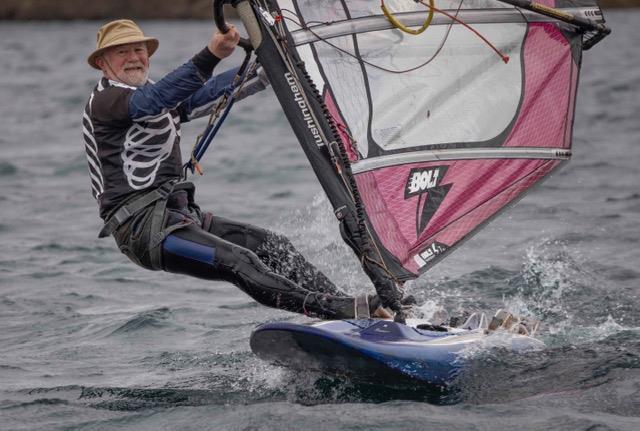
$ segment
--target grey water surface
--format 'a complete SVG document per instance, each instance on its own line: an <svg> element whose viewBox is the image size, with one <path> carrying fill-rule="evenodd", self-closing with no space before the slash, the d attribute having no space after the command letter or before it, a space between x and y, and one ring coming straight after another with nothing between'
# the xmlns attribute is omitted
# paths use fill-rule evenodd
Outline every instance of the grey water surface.
<svg viewBox="0 0 640 431"><path fill-rule="evenodd" d="M233 286L140 269L121 256L111 239L97 240L100 224L90 190L80 126L83 105L98 77L84 62L95 41L96 22L0 23L0 430L114 429L313 430L521 429L588 430L639 430L640 418L640 34L637 30L640 11L624 10L607 13L614 34L585 55L576 115L573 160L534 192L407 290L419 298L425 313L442 306L452 311L462 307L491 311L502 307L543 320L541 336L548 348L528 355L511 355L498 348L474 353L469 369L450 390L377 387L310 373L295 373L261 362L250 353L248 342L252 327L268 321L306 318L260 306ZM339 238L335 219L270 89L238 104L204 162L205 175L197 180L200 205L222 215L274 229L288 235L300 250L350 293L371 289L355 258ZM153 58L152 77L160 77L204 46L212 28L208 22L142 22L145 31L161 39L160 51ZM187 153L204 122L184 126L183 153ZM239 54L219 68L239 62Z"/></svg>

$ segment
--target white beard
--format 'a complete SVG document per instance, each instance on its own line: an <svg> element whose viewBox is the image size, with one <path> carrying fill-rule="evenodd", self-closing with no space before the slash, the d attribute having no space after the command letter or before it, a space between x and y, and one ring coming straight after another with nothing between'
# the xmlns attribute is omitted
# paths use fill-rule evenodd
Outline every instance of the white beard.
<svg viewBox="0 0 640 431"><path fill-rule="evenodd" d="M148 69L143 71L136 70L128 71L123 71L118 75L118 79L125 84L137 87L143 86L147 82L148 78Z"/></svg>

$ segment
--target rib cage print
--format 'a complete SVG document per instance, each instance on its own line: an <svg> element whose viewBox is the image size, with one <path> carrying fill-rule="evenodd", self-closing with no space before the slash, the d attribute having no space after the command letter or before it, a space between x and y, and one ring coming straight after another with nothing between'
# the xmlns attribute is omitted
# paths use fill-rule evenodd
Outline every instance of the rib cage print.
<svg viewBox="0 0 640 431"><path fill-rule="evenodd" d="M171 155L173 146L180 134L178 124L180 119L168 113L161 116L148 120L143 123L136 123L127 131L121 155L123 163L123 171L129 186L135 190L142 190L152 185L161 163Z"/></svg>
<svg viewBox="0 0 640 431"><path fill-rule="evenodd" d="M88 162L90 179L93 198L97 199L104 191L104 181L101 163L98 156L98 150L94 135L94 128L88 113L88 109L85 109L82 122L82 130L85 143L85 149ZM93 97L92 93L91 100Z"/></svg>

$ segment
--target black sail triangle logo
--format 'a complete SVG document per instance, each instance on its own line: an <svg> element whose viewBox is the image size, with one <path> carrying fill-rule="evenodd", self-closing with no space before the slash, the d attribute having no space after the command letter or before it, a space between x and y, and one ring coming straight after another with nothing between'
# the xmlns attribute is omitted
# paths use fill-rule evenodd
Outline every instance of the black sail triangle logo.
<svg viewBox="0 0 640 431"><path fill-rule="evenodd" d="M423 232L447 195L453 183L445 184L441 184L449 166L437 166L439 167L421 168L415 168L410 171L405 188L405 200L418 195L418 201L416 211L416 225L417 237Z"/></svg>

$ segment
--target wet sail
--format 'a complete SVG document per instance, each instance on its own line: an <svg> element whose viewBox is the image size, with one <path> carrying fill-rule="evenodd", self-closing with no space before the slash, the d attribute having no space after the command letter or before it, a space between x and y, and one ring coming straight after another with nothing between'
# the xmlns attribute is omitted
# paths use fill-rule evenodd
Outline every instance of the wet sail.
<svg viewBox="0 0 640 431"><path fill-rule="evenodd" d="M271 0L252 2L242 16L257 53L290 122L339 218L344 238L361 257L368 274L379 273L399 281L414 278L441 259L570 158L574 111L582 52L589 36L579 29L548 16L493 0L437 1L437 10L427 30L416 36L398 31L381 12L379 2L370 0ZM411 0L386 0L385 4L406 26L421 27L429 9ZM544 4L595 22L604 22L597 3L585 0L575 2L546 0Z"/></svg>

